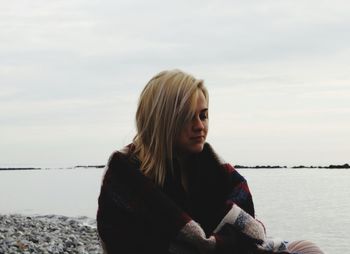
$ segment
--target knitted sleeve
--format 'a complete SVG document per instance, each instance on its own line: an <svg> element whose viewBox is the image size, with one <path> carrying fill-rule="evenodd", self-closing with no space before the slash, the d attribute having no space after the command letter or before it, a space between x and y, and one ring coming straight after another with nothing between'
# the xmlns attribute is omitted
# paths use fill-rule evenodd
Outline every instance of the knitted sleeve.
<svg viewBox="0 0 350 254"><path fill-rule="evenodd" d="M214 231L218 249L220 253L226 253L234 250L242 252L254 249L258 244L262 244L265 240L265 229L262 223L254 218L254 209L253 200L246 180L229 164L224 164L223 166L227 173L229 180L229 190L226 199L226 213Z"/></svg>

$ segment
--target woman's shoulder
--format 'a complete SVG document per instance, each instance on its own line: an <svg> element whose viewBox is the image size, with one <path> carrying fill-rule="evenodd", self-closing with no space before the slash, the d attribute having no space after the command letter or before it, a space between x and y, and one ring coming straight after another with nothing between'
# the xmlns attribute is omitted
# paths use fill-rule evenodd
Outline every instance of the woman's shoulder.
<svg viewBox="0 0 350 254"><path fill-rule="evenodd" d="M203 150L200 154L199 157L200 161L207 163L214 164L215 164L222 169L230 173L234 171L235 171L234 167L229 163L224 160L221 156L219 156L209 143L205 143Z"/></svg>
<svg viewBox="0 0 350 254"><path fill-rule="evenodd" d="M108 161L107 166L112 162L122 160L131 160L136 161L138 160L134 153L135 149L135 147L133 143L132 143L128 145L127 145L120 149L116 150L113 151L109 157Z"/></svg>
<svg viewBox="0 0 350 254"><path fill-rule="evenodd" d="M135 148L133 144L129 144L121 149L113 151L112 153L109 157L108 162L106 165L106 174L110 174L120 172L118 171L128 170L139 166L140 163L137 157L134 153Z"/></svg>
<svg viewBox="0 0 350 254"><path fill-rule="evenodd" d="M202 164L209 165L216 165L215 169L216 168L218 168L220 172L224 173L226 175L234 175L239 176L243 178L236 169L233 164L230 163L226 161L220 156L219 156L209 143L205 143L203 150L200 156L199 155L201 162L202 160Z"/></svg>

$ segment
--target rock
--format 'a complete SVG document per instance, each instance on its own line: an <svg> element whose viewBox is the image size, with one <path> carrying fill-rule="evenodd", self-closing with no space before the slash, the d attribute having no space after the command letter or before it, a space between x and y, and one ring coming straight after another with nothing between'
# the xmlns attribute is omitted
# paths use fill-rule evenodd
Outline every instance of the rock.
<svg viewBox="0 0 350 254"><path fill-rule="evenodd" d="M71 218L64 216L57 216L53 215L45 216L32 216L10 215L0 215L0 253L43 253L58 254L77 253L82 254L86 253L91 254L103 254L98 238L96 228L96 222L91 219L85 217ZM87 223L95 226L86 226Z"/></svg>

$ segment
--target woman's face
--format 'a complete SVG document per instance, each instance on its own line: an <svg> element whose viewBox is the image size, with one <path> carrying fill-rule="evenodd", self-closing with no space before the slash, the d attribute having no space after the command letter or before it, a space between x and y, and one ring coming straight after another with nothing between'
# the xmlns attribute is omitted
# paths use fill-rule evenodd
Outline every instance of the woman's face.
<svg viewBox="0 0 350 254"><path fill-rule="evenodd" d="M199 91L198 97L195 103L195 110L196 108L195 114L192 120L184 126L179 135L175 141L175 150L178 155L187 155L193 153L198 153L202 151L206 138L208 131L208 104L206 99L202 91Z"/></svg>

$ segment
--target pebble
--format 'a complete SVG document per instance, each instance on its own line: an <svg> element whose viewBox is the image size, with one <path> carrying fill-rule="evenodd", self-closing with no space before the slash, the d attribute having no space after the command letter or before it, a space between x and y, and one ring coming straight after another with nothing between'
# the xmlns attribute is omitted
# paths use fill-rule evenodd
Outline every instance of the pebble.
<svg viewBox="0 0 350 254"><path fill-rule="evenodd" d="M92 254L102 254L103 252L98 237L95 221L86 217L70 218L71 217L53 215L41 216L26 216L14 214L8 215L0 215L0 254L11 253L24 253L28 254L33 253L64 254L70 253L75 254L87 253Z"/></svg>

